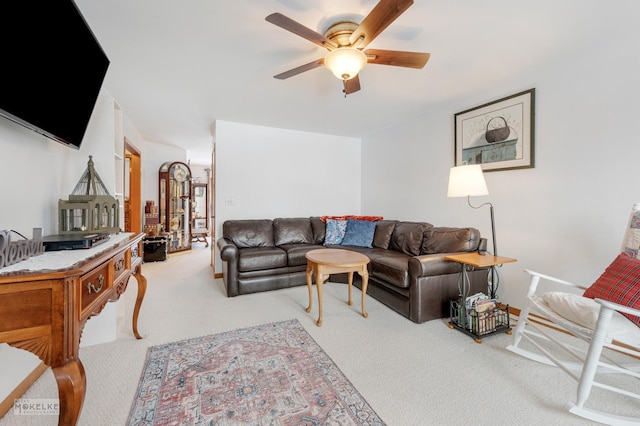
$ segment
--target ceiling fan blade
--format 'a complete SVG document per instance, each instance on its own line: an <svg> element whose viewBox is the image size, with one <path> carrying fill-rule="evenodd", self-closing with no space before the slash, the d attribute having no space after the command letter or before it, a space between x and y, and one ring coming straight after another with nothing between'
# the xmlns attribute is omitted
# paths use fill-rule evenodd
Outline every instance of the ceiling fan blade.
<svg viewBox="0 0 640 426"><path fill-rule="evenodd" d="M361 88L360 84L359 77L357 74L356 76L348 80L343 80L344 86L344 90L345 96L360 90Z"/></svg>
<svg viewBox="0 0 640 426"><path fill-rule="evenodd" d="M363 52L367 55L369 63L405 67L420 69L424 67L430 57L430 53L409 52L372 49L368 49Z"/></svg>
<svg viewBox="0 0 640 426"><path fill-rule="evenodd" d="M338 48L337 44L322 35L295 21L279 13L274 13L267 16L265 20L273 24L293 33L314 43L322 47L329 48L329 47Z"/></svg>
<svg viewBox="0 0 640 426"><path fill-rule="evenodd" d="M407 9L413 4L413 0L381 0L374 8L364 19L350 37L350 42L352 45L362 37L364 39L356 46L361 49L373 41L380 33L403 13Z"/></svg>
<svg viewBox="0 0 640 426"><path fill-rule="evenodd" d="M300 66L274 76L274 78L282 80L289 78L304 72L318 67L324 65L324 58L322 58L317 60Z"/></svg>

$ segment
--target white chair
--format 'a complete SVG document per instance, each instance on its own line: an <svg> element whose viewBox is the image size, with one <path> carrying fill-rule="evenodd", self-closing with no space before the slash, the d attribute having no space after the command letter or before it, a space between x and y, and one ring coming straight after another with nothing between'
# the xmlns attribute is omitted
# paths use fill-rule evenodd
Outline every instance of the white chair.
<svg viewBox="0 0 640 426"><path fill-rule="evenodd" d="M601 423L615 425L640 424L640 417L631 417L585 406L593 388L599 388L640 400L640 328L621 313L640 317L640 311L599 299L588 299L576 293L587 288L526 269L531 276L527 297L527 304L521 312L513 336L513 343L506 348L515 353L536 361L559 367L578 382L576 401L567 403L570 413ZM555 287L566 286L574 289L566 293L562 292L537 293L538 284L545 280L553 283ZM607 377L606 383L599 381L606 373L621 373L631 378Z"/></svg>

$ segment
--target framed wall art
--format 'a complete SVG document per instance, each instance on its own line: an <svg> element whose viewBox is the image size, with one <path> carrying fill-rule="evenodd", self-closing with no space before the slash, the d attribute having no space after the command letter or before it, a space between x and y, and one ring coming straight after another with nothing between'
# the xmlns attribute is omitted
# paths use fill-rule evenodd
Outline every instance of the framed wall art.
<svg viewBox="0 0 640 426"><path fill-rule="evenodd" d="M535 104L535 89L531 89L489 103L454 114L454 146L455 166L466 164L479 164L484 171L490 171L529 168L534 167L534 126Z"/></svg>

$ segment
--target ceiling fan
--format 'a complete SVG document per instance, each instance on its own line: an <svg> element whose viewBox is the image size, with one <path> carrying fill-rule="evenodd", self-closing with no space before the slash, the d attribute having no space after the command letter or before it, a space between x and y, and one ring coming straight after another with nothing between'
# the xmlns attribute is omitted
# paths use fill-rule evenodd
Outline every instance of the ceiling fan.
<svg viewBox="0 0 640 426"><path fill-rule="evenodd" d="M340 21L333 24L323 35L279 13L270 14L265 20L325 48L329 51L324 57L274 76L277 79L285 79L324 65L332 71L336 77L343 81L345 96L361 89L358 73L367 63L420 69L424 67L430 57L429 53L410 52L372 49L364 50L377 36L413 4L413 0L381 0L359 24L349 21Z"/></svg>

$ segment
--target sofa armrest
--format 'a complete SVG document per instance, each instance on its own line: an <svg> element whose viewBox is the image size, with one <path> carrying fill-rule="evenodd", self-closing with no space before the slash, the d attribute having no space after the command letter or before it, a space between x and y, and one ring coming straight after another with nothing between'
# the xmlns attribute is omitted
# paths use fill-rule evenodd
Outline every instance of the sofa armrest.
<svg viewBox="0 0 640 426"><path fill-rule="evenodd" d="M445 259L445 255L462 254L466 252L457 252L455 253L441 253L425 255L415 256L409 259L409 271L411 276L416 277L422 277L458 273L461 271L460 264L456 262L450 261ZM486 239L482 238L479 247L486 249ZM474 268L477 269L488 269L486 268Z"/></svg>
<svg viewBox="0 0 640 426"><path fill-rule="evenodd" d="M452 253L437 253L439 254L434 254L415 256L409 259L409 272L412 277L422 277L439 275L456 273L460 272L460 267L458 263L445 260L445 256Z"/></svg>
<svg viewBox="0 0 640 426"><path fill-rule="evenodd" d="M239 253L238 248L231 240L223 237L217 240L217 246L220 252L221 258L224 261L230 262L237 261Z"/></svg>
<svg viewBox="0 0 640 426"><path fill-rule="evenodd" d="M218 239L216 243L219 250L223 265L223 280L228 298L229 297L233 297L239 295L239 283L238 278L239 264L238 266L239 258L239 248L229 239L223 237Z"/></svg>
<svg viewBox="0 0 640 426"><path fill-rule="evenodd" d="M480 238L478 249L478 252L481 253L486 253L488 245L488 241L487 238Z"/></svg>

